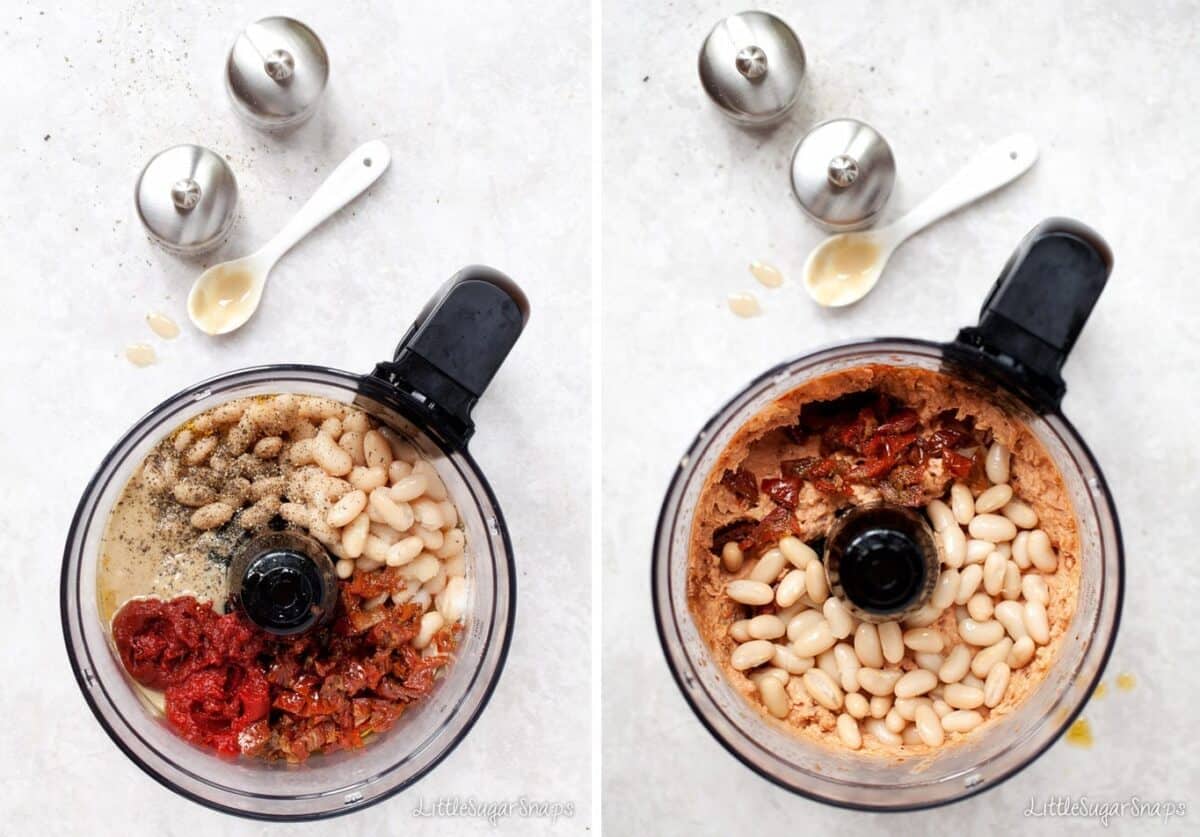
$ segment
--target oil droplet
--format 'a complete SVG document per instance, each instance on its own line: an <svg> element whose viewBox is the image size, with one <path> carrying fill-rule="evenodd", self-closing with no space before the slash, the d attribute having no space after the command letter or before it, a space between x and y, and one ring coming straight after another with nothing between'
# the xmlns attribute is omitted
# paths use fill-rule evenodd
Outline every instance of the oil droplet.
<svg viewBox="0 0 1200 837"><path fill-rule="evenodd" d="M1117 688L1124 692L1128 692L1133 690L1136 684L1136 679L1132 673L1120 673L1116 679Z"/></svg>
<svg viewBox="0 0 1200 837"><path fill-rule="evenodd" d="M154 349L150 345L143 343L135 343L127 346L125 350L126 358L133 364L138 367L145 367L154 364L156 360L156 355Z"/></svg>
<svg viewBox="0 0 1200 837"><path fill-rule="evenodd" d="M755 316L762 313L757 300L752 293L744 292L729 294L728 300L728 304L731 311L738 316L743 318L747 318Z"/></svg>
<svg viewBox="0 0 1200 837"><path fill-rule="evenodd" d="M1096 688L1093 694L1093 699L1103 699L1107 693L1107 685L1102 681Z"/></svg>
<svg viewBox="0 0 1200 837"><path fill-rule="evenodd" d="M750 271L760 284L768 288L779 288L783 283L783 277L780 271L771 265L759 261L751 262Z"/></svg>
<svg viewBox="0 0 1200 837"><path fill-rule="evenodd" d="M147 322L152 331L161 338L169 340L176 338L180 332L179 327L174 320L165 314L158 312L150 312L146 318Z"/></svg>
<svg viewBox="0 0 1200 837"><path fill-rule="evenodd" d="M190 306L190 312L195 323L208 334L219 334L234 329L251 314L256 303L254 275L246 268L236 265L217 266L214 271L197 289Z"/></svg>
<svg viewBox="0 0 1200 837"><path fill-rule="evenodd" d="M815 299L823 305L840 305L854 302L869 290L870 283L877 272L879 249L874 242L862 235L847 235L833 238L817 249L805 279Z"/></svg>
<svg viewBox="0 0 1200 837"><path fill-rule="evenodd" d="M1086 749L1090 749L1094 743L1094 739L1090 725L1087 719L1083 718L1079 718L1071 725L1066 734L1065 739L1068 744Z"/></svg>

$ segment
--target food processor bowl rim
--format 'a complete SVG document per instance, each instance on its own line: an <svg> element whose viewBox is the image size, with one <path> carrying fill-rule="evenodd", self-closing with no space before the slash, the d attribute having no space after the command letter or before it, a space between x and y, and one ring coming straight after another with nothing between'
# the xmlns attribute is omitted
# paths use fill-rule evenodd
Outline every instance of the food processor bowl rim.
<svg viewBox="0 0 1200 837"><path fill-rule="evenodd" d="M484 686L475 707L441 753L407 780L356 805L311 813L267 813L248 810L214 801L181 786L146 763L122 738L102 713L83 673L74 645L69 613L71 600L70 575L72 553L89 499L93 499L101 475L117 456L118 451L136 436L150 431L163 410L181 399L193 397L207 389L240 377L264 374L315 374L335 378L355 388L369 376L320 365L284 363L245 367L216 375L179 390L157 404L129 427L106 453L86 484L68 528L59 585L60 620L68 658L76 683L94 717L120 751L135 765L159 784L182 797L213 810L247 819L274 822L297 822L329 819L363 810L391 798L423 778L449 756L469 733L492 698L506 664L511 645L517 603L516 570L510 534L494 492L476 461L466 447L452 450L434 435L428 436L449 456L460 456L472 471L495 515L497 531L504 545L508 603L499 652L495 659L495 672ZM496 631L489 629L489 641ZM504 592L498 583L497 593Z"/></svg>
<svg viewBox="0 0 1200 837"><path fill-rule="evenodd" d="M851 350L871 351L904 350L915 351L931 358L945 359L945 344L927 339L895 336L849 340L826 344L812 351L790 357L756 376L718 407L697 433L674 469L657 518L650 563L651 597L656 631L667 666L677 687L699 722L720 745L741 764L779 788L810 800L848 810L882 813L900 813L934 809L961 802L999 786L1032 764L1056 743L1086 707L1088 700L1083 700L1066 715L1054 734L1018 764L985 783L951 798L922 803L885 805L858 804L827 797L818 792L793 785L752 761L718 731L685 683L682 667L676 664L669 633L675 630L669 607L659 607L664 591L659 578L661 569L668 587L664 564L670 537L668 519L678 514L681 479L691 466L700 447L706 442L717 420L751 389L803 362L814 362ZM1096 488L1109 510L1115 538L1116 576L1112 630L1100 653L1099 664L1085 694L1094 692L1107 667L1119 630L1123 607L1125 580L1124 544L1120 523L1111 491L1094 455L1074 426L1057 407L1043 413L1059 421L1077 444L1084 458L1096 475ZM692 668L685 654L679 655ZM747 735L743 736L752 744L757 744ZM1010 393L1012 388L998 381Z"/></svg>

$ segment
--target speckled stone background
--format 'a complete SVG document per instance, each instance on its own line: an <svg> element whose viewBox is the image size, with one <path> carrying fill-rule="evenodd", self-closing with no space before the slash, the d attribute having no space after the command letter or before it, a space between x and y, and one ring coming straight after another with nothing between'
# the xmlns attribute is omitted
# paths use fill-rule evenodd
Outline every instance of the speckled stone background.
<svg viewBox="0 0 1200 837"><path fill-rule="evenodd" d="M1200 75L1200 8L1194 3L1061 2L777 2L766 5L796 28L810 59L801 102L787 122L770 133L751 133L724 122L705 100L696 75L696 53L710 27L741 4L688 0L667 4L607 0L604 17L604 646L604 830L613 834L923 834L1098 833L1102 825L1082 819L1026 819L1030 798L1069 793L1095 801L1178 800L1192 809L1182 821L1113 819L1107 833L1195 834L1200 816L1195 609L1200 587L1195 557L1199 462L1191 435L1199 419L1196 321L1200 308L1194 268L1200 129L1193 94ZM655 638L648 588L648 559L657 510L678 458L709 415L756 374L783 359L835 341L887 334L947 339L976 316L983 296L1021 235L1050 214L1076 216L1106 235L1117 258L1113 277L1064 370L1070 389L1063 406L1099 459L1114 492L1126 536L1128 577L1125 616L1108 672L1109 695L1085 709L1097 739L1091 751L1060 743L1016 778L970 801L933 812L888 816L841 811L789 795L738 764L697 722L671 679ZM839 115L865 118L890 139L900 175L885 218L896 217L944 181L976 148L1014 132L1031 131L1041 144L1041 160L1024 179L914 239L898 252L877 290L860 305L836 312L819 311L796 284L804 258L821 236L794 204L786 171L792 145L809 124ZM789 283L775 292L758 287L746 268L756 258L779 266ZM756 292L765 314L739 321L724 307L727 293ZM1123 670L1138 678L1132 693L1116 692L1112 680Z"/></svg>
<svg viewBox="0 0 1200 837"><path fill-rule="evenodd" d="M587 3L153 2L56 3L8 0L0 5L0 362L2 366L0 452L0 714L5 720L0 768L0 834L71 835L581 833L589 826L589 390L589 45ZM363 813L321 824L275 828L214 813L171 794L140 772L109 740L89 713L67 666L58 619L59 564L67 526L87 479L117 437L152 406L189 383L233 368L291 360L365 371L387 356L431 293L458 268L477 261L503 269L525 286L533 306L529 327L475 413L479 430L472 448L506 511L519 567L519 601L511 655L495 696L472 732L450 757L414 788ZM235 335L214 341L189 328L173 343L155 339L143 321L148 311L161 308L183 323L186 291L200 267L152 248L138 224L131 199L137 171L154 152L178 142L200 142L228 156L241 185L242 223L216 259L234 256L267 240L353 147L377 137L390 144L393 166L371 192L304 241L279 264L257 318ZM324 40L333 61L329 95L316 119L286 138L266 136L238 122L224 96L222 72L225 53L242 26L269 14L291 14L312 26ZM432 820L413 817L417 804L447 797L571 801L576 816L557 820ZM120 354L131 341L151 342L161 358L153 368L135 369Z"/></svg>

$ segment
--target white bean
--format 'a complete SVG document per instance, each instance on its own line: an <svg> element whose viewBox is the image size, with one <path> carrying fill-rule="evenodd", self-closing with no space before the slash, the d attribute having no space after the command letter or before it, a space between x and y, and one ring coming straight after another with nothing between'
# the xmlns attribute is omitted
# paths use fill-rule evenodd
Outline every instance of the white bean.
<svg viewBox="0 0 1200 837"><path fill-rule="evenodd" d="M995 544L990 541L981 540L972 538L967 541L965 564L983 563L988 555L997 549Z"/></svg>
<svg viewBox="0 0 1200 837"><path fill-rule="evenodd" d="M812 561L805 567L805 586L808 597L817 605L822 605L829 595L824 565L819 561Z"/></svg>
<svg viewBox="0 0 1200 837"><path fill-rule="evenodd" d="M390 491L392 499L398 502L410 502L417 499L426 493L428 482L426 475L413 473L399 479L391 486Z"/></svg>
<svg viewBox="0 0 1200 837"><path fill-rule="evenodd" d="M989 708L994 708L1001 702L1010 680L1011 670L1005 662L1001 662L993 666L987 676L984 689L984 704Z"/></svg>
<svg viewBox="0 0 1200 837"><path fill-rule="evenodd" d="M1014 499L1004 505L1001 513L1022 529L1033 529L1037 524L1039 519L1034 509L1026 503L1018 499Z"/></svg>
<svg viewBox="0 0 1200 837"><path fill-rule="evenodd" d="M849 643L841 642L834 646L832 650L836 663L841 687L847 692L856 692L859 687L857 675L861 665L853 648Z"/></svg>
<svg viewBox="0 0 1200 837"><path fill-rule="evenodd" d="M441 614L436 611L431 611L424 614L421 619L418 636L413 639L412 643L415 648L422 649L429 645L432 640L434 635L444 626L445 621Z"/></svg>
<svg viewBox="0 0 1200 837"><path fill-rule="evenodd" d="M786 629L784 622L777 616L773 614L763 614L750 619L747 629L750 637L757 639L776 639L784 636Z"/></svg>
<svg viewBox="0 0 1200 837"><path fill-rule="evenodd" d="M437 552L438 558L448 559L452 559L462 555L465 547L465 533L460 529L455 528L448 531L445 535L443 541L443 545Z"/></svg>
<svg viewBox="0 0 1200 837"><path fill-rule="evenodd" d="M877 719L883 719L892 706L893 700L892 694L873 696L869 702L869 709L871 717Z"/></svg>
<svg viewBox="0 0 1200 837"><path fill-rule="evenodd" d="M897 698L912 698L927 693L938 685L938 679L935 674L924 669L916 669L903 674L895 684L894 691Z"/></svg>
<svg viewBox="0 0 1200 837"><path fill-rule="evenodd" d="M968 527L968 531L972 537L999 543L1012 540L1017 534L1016 526L1008 518L994 514L981 514L972 519Z"/></svg>
<svg viewBox="0 0 1200 837"><path fill-rule="evenodd" d="M399 504L390 496L387 490L381 487L371 491L368 502L368 513L373 520L386 524L398 532L404 532L411 528L414 522L414 516L412 508L407 503Z"/></svg>
<svg viewBox="0 0 1200 837"><path fill-rule="evenodd" d="M944 742L944 731L940 719L932 706L922 704L917 706L915 712L915 727L922 742L931 747L940 747Z"/></svg>
<svg viewBox="0 0 1200 837"><path fill-rule="evenodd" d="M903 743L901 737L887 728L885 722L880 719L872 719L865 722L866 731L873 737L881 743L890 746L899 746Z"/></svg>
<svg viewBox="0 0 1200 837"><path fill-rule="evenodd" d="M863 667L857 673L858 682L862 689L875 696L880 697L892 695L896 684L902 675L900 671L895 669L883 670L875 668Z"/></svg>
<svg viewBox="0 0 1200 837"><path fill-rule="evenodd" d="M943 649L944 645L943 637L939 632L926 628L915 628L904 632L902 638L905 646L917 652L937 653Z"/></svg>
<svg viewBox="0 0 1200 837"><path fill-rule="evenodd" d="M985 460L985 472L989 480L995 484L1008 483L1010 475L1010 452L1006 446L998 442L994 442L988 450Z"/></svg>
<svg viewBox="0 0 1200 837"><path fill-rule="evenodd" d="M1050 632L1048 618L1045 606L1038 601L1027 601L1024 606L1023 619L1026 629L1034 642L1040 645L1048 644L1050 637Z"/></svg>
<svg viewBox="0 0 1200 837"><path fill-rule="evenodd" d="M963 710L975 709L983 704L984 700L983 691L973 686L969 686L961 683L955 683L944 686L944 699L952 708Z"/></svg>
<svg viewBox="0 0 1200 837"><path fill-rule="evenodd" d="M951 650L945 662L938 671L939 680L948 684L959 682L967 673L971 662L971 650L965 645L956 645Z"/></svg>
<svg viewBox="0 0 1200 837"><path fill-rule="evenodd" d="M747 576L751 580L772 584L776 581L786 562L782 552L778 549L770 549L763 554Z"/></svg>
<svg viewBox="0 0 1200 837"><path fill-rule="evenodd" d="M870 710L868 700L861 693L855 692L850 692L845 695L844 700L844 706L846 711L852 718L860 720L867 717Z"/></svg>
<svg viewBox="0 0 1200 837"><path fill-rule="evenodd" d="M749 619L740 619L733 622L730 626L728 632L729 636L737 643L744 643L750 641L752 638L749 633Z"/></svg>
<svg viewBox="0 0 1200 837"><path fill-rule="evenodd" d="M726 592L729 597L739 603L753 606L766 605L773 600L774 594L771 588L765 583L743 579L730 582L726 587Z"/></svg>
<svg viewBox="0 0 1200 837"><path fill-rule="evenodd" d="M822 607L822 611L834 637L838 639L843 639L849 636L854 628L854 619L839 598L832 597L827 598Z"/></svg>
<svg viewBox="0 0 1200 837"><path fill-rule="evenodd" d="M1006 561L1005 571L1002 589L1002 595L1007 600L1014 600L1020 597L1021 593L1021 573L1015 562L1010 559Z"/></svg>
<svg viewBox="0 0 1200 837"><path fill-rule="evenodd" d="M333 437L324 433L319 433L312 441L311 455L316 463L331 476L343 476L349 474L354 466L354 461L351 455L337 444Z"/></svg>
<svg viewBox="0 0 1200 837"><path fill-rule="evenodd" d="M345 495L331 507L326 517L327 524L335 528L341 528L357 518L367 505L367 494L360 490L355 490Z"/></svg>
<svg viewBox="0 0 1200 837"><path fill-rule="evenodd" d="M926 506L926 511L935 531L940 532L952 526L958 525L953 512L942 500L934 499Z"/></svg>
<svg viewBox="0 0 1200 837"><path fill-rule="evenodd" d="M445 587L435 600L435 604L438 610L443 616L447 624L455 624L462 618L465 612L467 603L467 589L466 580L462 576L454 575L449 578Z"/></svg>
<svg viewBox="0 0 1200 837"><path fill-rule="evenodd" d="M947 732L968 732L981 724L983 719L979 712L971 710L957 710L948 714L941 719L943 729Z"/></svg>
<svg viewBox="0 0 1200 837"><path fill-rule="evenodd" d="M1016 641L1013 646L1006 661L1010 668L1015 670L1023 667L1031 662L1035 655L1036 649L1035 644L1032 638L1028 636L1024 636Z"/></svg>
<svg viewBox="0 0 1200 837"><path fill-rule="evenodd" d="M802 657L814 657L832 648L836 641L831 631L829 623L822 618L810 628L799 635L792 643L792 650Z"/></svg>
<svg viewBox="0 0 1200 837"><path fill-rule="evenodd" d="M901 625L893 620L879 624L877 627L882 653L887 662L895 664L900 662L904 655L904 646Z"/></svg>
<svg viewBox="0 0 1200 837"><path fill-rule="evenodd" d="M787 624L787 636L790 641L794 641L815 626L823 617L820 611L812 610L805 610L795 615Z"/></svg>
<svg viewBox="0 0 1200 837"><path fill-rule="evenodd" d="M989 620L992 616L994 612L994 603L992 597L985 592L978 592L969 599L967 603L967 611L971 618L978 622L983 622Z"/></svg>
<svg viewBox="0 0 1200 837"><path fill-rule="evenodd" d="M970 675L981 679L986 678L994 666L1006 660L1014 644L1011 639L1006 636L996 643L978 652L972 660Z"/></svg>
<svg viewBox="0 0 1200 837"><path fill-rule="evenodd" d="M999 552L992 552L987 558L983 567L983 586L989 596L999 596L1003 587L1007 563L1007 559Z"/></svg>
<svg viewBox="0 0 1200 837"><path fill-rule="evenodd" d="M960 570L952 568L942 570L931 598L931 604L935 607L943 610L953 604L957 595L960 578Z"/></svg>
<svg viewBox="0 0 1200 837"><path fill-rule="evenodd" d="M817 656L816 661L816 665L832 679L836 682L840 682L840 673L834 648L830 648Z"/></svg>
<svg viewBox="0 0 1200 837"><path fill-rule="evenodd" d="M1010 485L1001 483L994 485L982 492L975 502L975 511L980 514L991 513L1003 508L1013 498L1013 491Z"/></svg>
<svg viewBox="0 0 1200 837"><path fill-rule="evenodd" d="M992 620L984 622L978 622L968 617L958 622L958 632L963 641L971 645L982 647L990 646L1001 640L1005 634L1005 629L999 622Z"/></svg>
<svg viewBox="0 0 1200 837"><path fill-rule="evenodd" d="M960 574L959 585L954 601L957 605L964 605L977 591L982 581L983 575L983 568L978 564L967 566Z"/></svg>
<svg viewBox="0 0 1200 837"><path fill-rule="evenodd" d="M957 568L964 564L966 556L966 536L956 523L940 531L943 550L942 560L948 567Z"/></svg>
<svg viewBox="0 0 1200 837"><path fill-rule="evenodd" d="M353 574L355 567L355 562L350 559L340 559L335 566L335 573L339 579L347 579Z"/></svg>
<svg viewBox="0 0 1200 837"><path fill-rule="evenodd" d="M939 619L943 611L930 602L910 614L905 618L904 623L908 628L923 628L931 625Z"/></svg>
<svg viewBox="0 0 1200 837"><path fill-rule="evenodd" d="M1022 594L1027 601L1035 601L1041 603L1043 606L1049 603L1049 592L1045 581L1042 576L1033 573L1022 576L1021 583Z"/></svg>
<svg viewBox="0 0 1200 837"><path fill-rule="evenodd" d="M1002 601L995 606L995 617L1004 627L1006 631L1013 640L1017 641L1028 635L1023 619L1023 606L1016 601Z"/></svg>
<svg viewBox="0 0 1200 837"><path fill-rule="evenodd" d="M411 503L411 509L416 521L423 527L430 529L439 529L448 524L446 520L439 501L435 501L427 498L423 498Z"/></svg>
<svg viewBox="0 0 1200 837"><path fill-rule="evenodd" d="M975 515L975 501L969 488L964 483L956 482L951 486L950 497L951 501L950 506L956 522L961 525L967 525Z"/></svg>
<svg viewBox="0 0 1200 837"><path fill-rule="evenodd" d="M1027 548L1029 535L1029 531L1021 531L1017 536L1012 543L1012 552L1011 556L1014 561L1021 570L1029 569L1032 564L1028 554Z"/></svg>
<svg viewBox="0 0 1200 837"><path fill-rule="evenodd" d="M1029 557L1033 565L1043 573L1053 573L1057 566L1057 558L1050 542L1048 535L1041 529L1035 529L1030 534L1027 547Z"/></svg>
<svg viewBox="0 0 1200 837"><path fill-rule="evenodd" d="M735 670L742 671L759 666L773 659L775 648L774 644L767 640L759 640L755 639L741 644L735 648L730 657L730 664Z"/></svg>
<svg viewBox="0 0 1200 837"><path fill-rule="evenodd" d="M941 653L921 652L915 652L913 656L914 660L920 668L930 671L936 674L944 664L945 658Z"/></svg>
<svg viewBox="0 0 1200 837"><path fill-rule="evenodd" d="M791 607L805 595L805 584L806 574L803 570L793 569L788 572L775 588L775 600L778 605L783 608Z"/></svg>
<svg viewBox="0 0 1200 837"><path fill-rule="evenodd" d="M837 717L836 727L839 738L843 745L852 750L858 750L862 744L862 739L858 724L854 717L851 714L843 713Z"/></svg>
<svg viewBox="0 0 1200 837"><path fill-rule="evenodd" d="M805 569L810 562L819 560L817 553L797 537L788 535L781 539L778 545L780 550L791 564L800 569Z"/></svg>
<svg viewBox="0 0 1200 837"><path fill-rule="evenodd" d="M864 666L875 668L882 668L884 659L876 626L872 623L862 622L855 631L854 640L854 647L857 655Z"/></svg>
<svg viewBox="0 0 1200 837"><path fill-rule="evenodd" d="M938 699L933 700L933 709L939 720L954 711L944 700Z"/></svg>
<svg viewBox="0 0 1200 837"><path fill-rule="evenodd" d="M729 541L723 546L721 555L722 565L727 572L736 573L741 569L744 561L744 553L735 541Z"/></svg>
<svg viewBox="0 0 1200 837"><path fill-rule="evenodd" d="M348 558L359 558L363 553L371 522L369 517L364 511L342 529L342 546Z"/></svg>
<svg viewBox="0 0 1200 837"><path fill-rule="evenodd" d="M390 445L384 437L377 430L367 430L363 438L363 450L366 463L369 467L379 467L386 470L393 461L393 457Z"/></svg>
<svg viewBox="0 0 1200 837"><path fill-rule="evenodd" d="M923 704L931 705L931 700L927 697L897 698L894 702L893 710L903 719L908 722L914 721L916 709Z"/></svg>
<svg viewBox="0 0 1200 837"><path fill-rule="evenodd" d="M901 715L896 710L894 706L887 714L884 719L884 723L888 730L896 734L903 732L907 723Z"/></svg>
<svg viewBox="0 0 1200 837"><path fill-rule="evenodd" d="M843 704L843 694L840 688L828 674L818 668L812 668L801 676L802 682L810 695L818 704L829 710L838 710Z"/></svg>
<svg viewBox="0 0 1200 837"><path fill-rule="evenodd" d="M788 716L790 709L790 701L783 685L774 677L764 677L758 680L758 688L764 704L770 713L776 718L783 719Z"/></svg>
<svg viewBox="0 0 1200 837"><path fill-rule="evenodd" d="M799 656L787 645L775 644L771 662L775 665L794 675L802 674L813 667L814 663L813 658Z"/></svg>

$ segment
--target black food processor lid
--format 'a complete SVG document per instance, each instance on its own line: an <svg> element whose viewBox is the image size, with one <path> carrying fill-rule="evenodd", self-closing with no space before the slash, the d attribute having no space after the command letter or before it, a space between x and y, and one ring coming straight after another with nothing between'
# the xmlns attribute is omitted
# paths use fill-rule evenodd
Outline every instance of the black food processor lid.
<svg viewBox="0 0 1200 837"><path fill-rule="evenodd" d="M279 636L289 636L302 633L328 621L333 616L338 594L337 582L332 561L324 548L310 537L291 531L265 533L251 540L231 564L229 570L230 608L240 610L260 629Z"/></svg>

